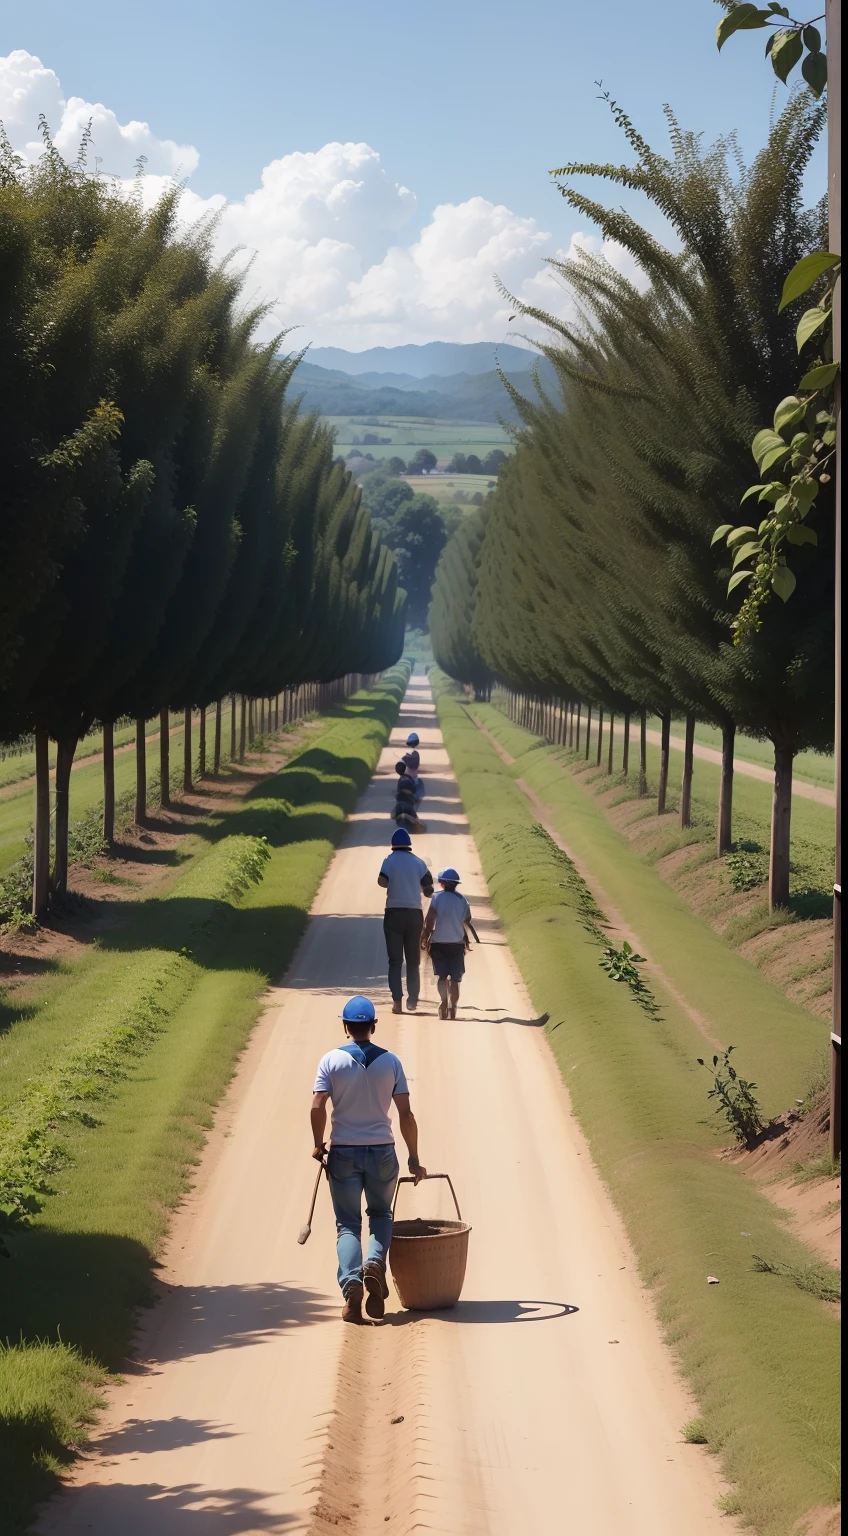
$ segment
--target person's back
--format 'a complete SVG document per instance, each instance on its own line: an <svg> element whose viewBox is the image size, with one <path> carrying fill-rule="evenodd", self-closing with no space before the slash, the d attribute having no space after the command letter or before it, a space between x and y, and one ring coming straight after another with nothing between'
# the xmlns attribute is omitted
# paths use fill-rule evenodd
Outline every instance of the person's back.
<svg viewBox="0 0 848 1536"><path fill-rule="evenodd" d="M383 921L387 950L389 987L393 1001L393 1012L402 1013L402 970L405 959L406 965L408 1009L413 1012L417 1007L420 984L420 938L423 925L422 895L431 896L433 889L432 877L426 863L412 852L410 835L405 827L399 826L392 838L392 852L383 860L377 881L386 891L386 904ZM409 815L414 823L416 814L413 803L398 799L396 813Z"/></svg>
<svg viewBox="0 0 848 1536"><path fill-rule="evenodd" d="M328 1092L332 1104L331 1145L356 1146L378 1146L394 1143L389 1113L394 1094L408 1092L406 1081L400 1061L392 1052L369 1041L342 1045L325 1054L319 1064L314 1092Z"/></svg>
<svg viewBox="0 0 848 1536"><path fill-rule="evenodd" d="M455 889L442 889L433 895L430 905L430 911L435 913L435 920L432 932L432 941L441 944L462 944L465 940L465 923L471 919L471 909L465 897Z"/></svg>

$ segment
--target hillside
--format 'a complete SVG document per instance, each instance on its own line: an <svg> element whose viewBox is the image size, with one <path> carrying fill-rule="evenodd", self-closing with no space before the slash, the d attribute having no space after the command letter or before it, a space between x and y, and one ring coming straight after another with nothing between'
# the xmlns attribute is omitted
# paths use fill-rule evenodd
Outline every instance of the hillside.
<svg viewBox="0 0 848 1536"><path fill-rule="evenodd" d="M535 355L531 350L506 343L487 343L463 344L438 341L420 345L411 344L393 347L375 347L354 353L338 347L313 347L310 351L310 362L323 369L338 370L348 375L360 376L371 373L390 374L405 374L423 382L434 375L483 374L494 372L499 366L509 373L527 371L532 365Z"/></svg>
<svg viewBox="0 0 848 1536"><path fill-rule="evenodd" d="M371 373L354 377L337 369L329 370L304 360L299 366L295 378L295 387L304 390L304 407L329 416L378 416L385 415L460 421L494 422L501 418L515 420L515 407L497 372L478 373L466 372L444 376L431 374L422 379L406 374ZM533 393L532 373L525 371L508 375L522 394Z"/></svg>

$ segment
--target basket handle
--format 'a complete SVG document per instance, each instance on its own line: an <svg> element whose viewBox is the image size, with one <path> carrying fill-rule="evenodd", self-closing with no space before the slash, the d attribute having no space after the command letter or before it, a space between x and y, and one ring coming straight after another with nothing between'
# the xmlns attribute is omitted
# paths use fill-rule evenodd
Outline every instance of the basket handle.
<svg viewBox="0 0 848 1536"><path fill-rule="evenodd" d="M448 1182L456 1210L457 1218L462 1221L461 1213L452 1181L449 1174L443 1173L426 1175L427 1180L438 1179L444 1179ZM392 1206L392 1218L394 1218L400 1184L408 1183L415 1184L417 1180L412 1176L403 1176L398 1179Z"/></svg>

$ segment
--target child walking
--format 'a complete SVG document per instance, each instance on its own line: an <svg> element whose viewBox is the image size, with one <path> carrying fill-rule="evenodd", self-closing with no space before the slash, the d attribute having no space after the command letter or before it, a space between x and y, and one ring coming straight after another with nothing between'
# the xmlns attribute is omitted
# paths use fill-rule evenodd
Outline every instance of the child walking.
<svg viewBox="0 0 848 1536"><path fill-rule="evenodd" d="M465 897L458 892L460 877L455 868L445 868L438 877L441 888L432 898L424 926L422 941L428 945L440 998L439 1017L455 1019L459 998L461 981L465 970L465 952L469 945L465 924L471 922L471 909Z"/></svg>

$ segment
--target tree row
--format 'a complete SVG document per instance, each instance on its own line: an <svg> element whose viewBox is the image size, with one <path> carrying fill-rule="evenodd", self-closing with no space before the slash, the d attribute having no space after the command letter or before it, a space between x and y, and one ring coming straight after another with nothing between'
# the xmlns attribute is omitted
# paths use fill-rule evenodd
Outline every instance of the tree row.
<svg viewBox="0 0 848 1536"><path fill-rule="evenodd" d="M548 329L541 349L556 371L557 387L516 402L522 415L516 453L502 469L491 502L455 534L440 560L430 612L434 654L448 673L485 691L496 681L513 690L513 710L558 739L579 707L624 721L625 772L632 715L641 721L640 779L644 788L646 715L661 716L663 743L657 809L665 810L671 720L685 717L687 743L681 817L689 822L694 719L715 724L722 732L723 760L718 842L721 853L732 845L733 744L738 728L774 744L775 781L770 870L771 906L788 902L792 768L797 750L830 748L833 737L833 519L826 486L805 543L792 553L798 588L786 604L775 599L762 611L759 631L734 644L732 622L742 594L727 596L731 554L710 544L716 524L757 521L739 502L753 477L749 443L776 400L794 391L798 375L797 304L777 313L783 280L796 261L823 242L825 209L802 206L803 176L823 124L823 110L804 92L789 103L751 167L740 167L732 140L706 150L669 115L671 157L653 152L618 108L611 107L632 154L626 166L572 165L563 170L564 197L639 263L635 282L592 254L551 265L573 294L576 317L570 324L520 304L517 310ZM618 206L609 208L576 188L573 179L585 173L644 194L671 229L664 244Z"/></svg>
<svg viewBox="0 0 848 1536"><path fill-rule="evenodd" d="M298 358L280 356L280 338L256 339L265 310L245 304L242 278L212 258L212 223L180 232L176 189L147 211L139 194L128 197L86 171L84 138L77 164L67 165L44 128L45 152L34 167L25 167L4 142L0 151L0 344L5 360L0 391L0 467L4 496L0 559L0 738L35 733L38 768L34 905L41 911L47 898L48 825L47 740L58 743L52 898L61 900L67 885L68 790L76 744L92 726L128 716L142 722L166 709L203 709L231 694L266 700L299 685L379 672L400 656L405 604L392 553L380 543L348 471L333 459L332 435L316 418L301 414L289 387Z"/></svg>

